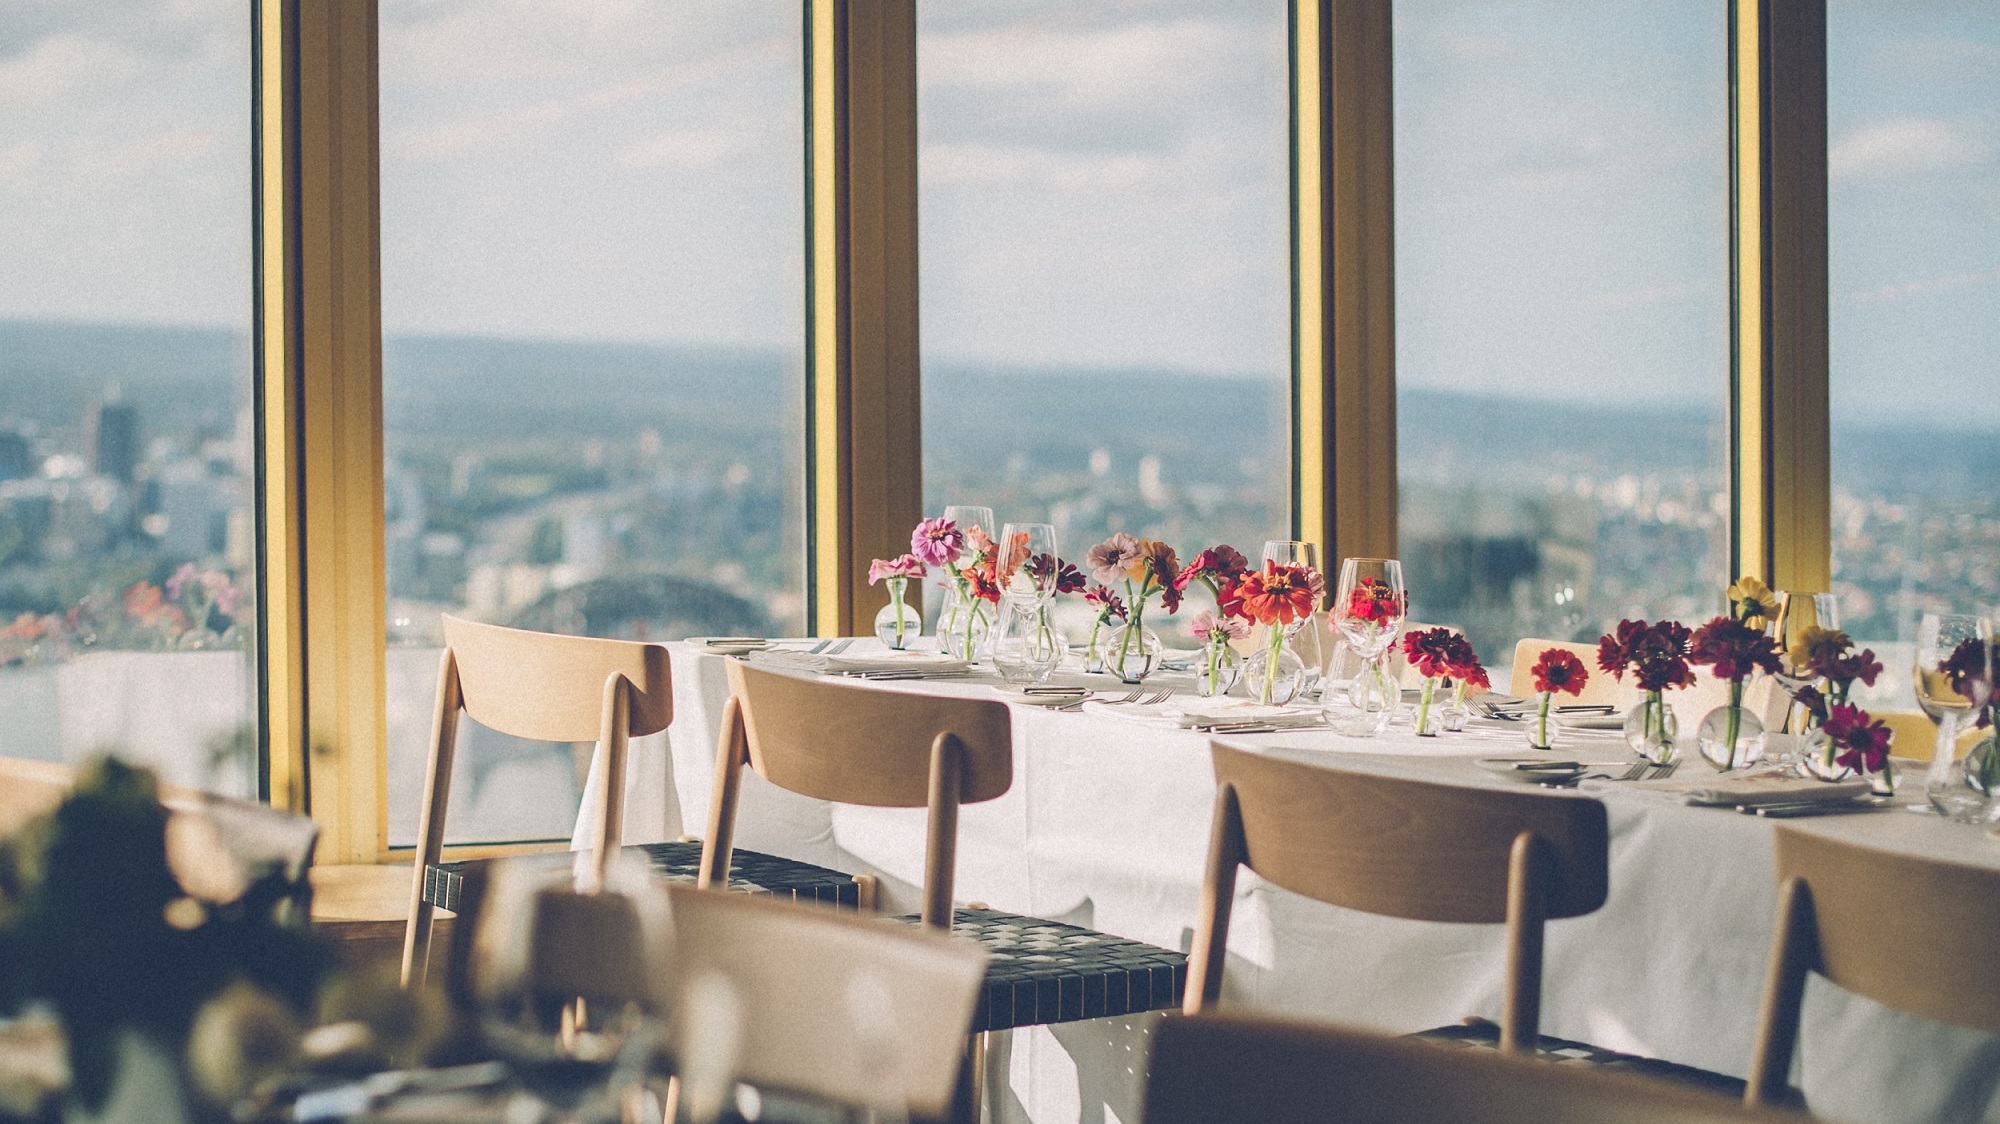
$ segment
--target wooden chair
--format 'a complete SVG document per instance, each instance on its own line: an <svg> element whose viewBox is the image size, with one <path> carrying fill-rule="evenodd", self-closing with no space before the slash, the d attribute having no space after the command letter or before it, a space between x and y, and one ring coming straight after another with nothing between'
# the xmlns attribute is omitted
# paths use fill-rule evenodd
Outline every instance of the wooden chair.
<svg viewBox="0 0 2000 1124"><path fill-rule="evenodd" d="M714 793L698 885L713 886L729 861L742 768L749 767L774 784L809 797L841 803L929 809L922 908L914 923L977 940L993 958L973 1022L975 1032L1140 1012L1177 1006L1186 978L1186 959L1175 952L1078 927L984 908L952 909L959 807L1002 796L1013 781L1009 709L1000 701L932 696L765 670L737 660L728 666L731 697L722 715Z"/></svg>
<svg viewBox="0 0 2000 1124"><path fill-rule="evenodd" d="M1476 1120L1486 1124L1775 1124L1803 1119L1792 1114L1750 1108L1724 1098L1582 1065L1550 1064L1300 1022L1222 1015L1164 1020L1156 1030L1146 1097L1145 1124L1203 1124L1221 1120L1318 1121L1328 1124L1432 1124L1437 1121Z"/></svg>
<svg viewBox="0 0 2000 1124"><path fill-rule="evenodd" d="M1603 1064L1737 1092L1741 1085L1715 1074L1539 1035L1544 923L1594 912L1608 894L1608 820L1603 804L1593 800L1539 793L1461 787L1331 769L1214 744L1211 751L1218 785L1208 867L1190 958L1190 982L1183 1008L1189 1016L1210 1009L1219 1001L1237 868L1245 865L1269 883L1329 904L1390 917L1433 922L1506 923L1507 967L1496 1043L1503 1052L1558 1051ZM1494 1042L1490 1023L1426 1031L1424 1036L1482 1045Z"/></svg>
<svg viewBox="0 0 2000 1124"><path fill-rule="evenodd" d="M1777 874L1780 886L1776 932L1745 1098L1753 1104L1796 1100L1787 1089L1807 972L1817 972L1847 991L1915 1015L1992 1034L2000 1034L2000 958L1994 955L1995 936L2000 933L2000 871L1881 850L1782 825L1774 831ZM1895 955L1898 950L1923 950L1921 955Z"/></svg>
<svg viewBox="0 0 2000 1124"><path fill-rule="evenodd" d="M598 742L593 779L604 800L597 819L595 876L601 881L610 852L619 845L623 816L624 764L628 738L662 731L672 720L672 704L668 652L662 645L537 633L472 622L446 615L442 621L445 640L419 826L401 973L405 986L425 979L434 908L424 893L428 873L442 852L459 713L505 734L548 742Z"/></svg>

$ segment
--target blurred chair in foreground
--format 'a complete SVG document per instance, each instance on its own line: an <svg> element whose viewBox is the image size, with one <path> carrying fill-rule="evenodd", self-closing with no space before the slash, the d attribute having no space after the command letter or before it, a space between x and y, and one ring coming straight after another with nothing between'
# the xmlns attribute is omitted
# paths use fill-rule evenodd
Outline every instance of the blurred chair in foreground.
<svg viewBox="0 0 2000 1124"><path fill-rule="evenodd" d="M1237 867L1247 867L1271 884L1335 906L1415 921L1507 924L1506 973L1498 1028L1482 1020L1424 1032L1423 1037L1468 1046L1496 1045L1506 1053L1555 1055L1694 1085L1731 1096L1741 1094L1741 1082L1702 1070L1539 1035L1545 922L1590 913L1602 906L1608 893L1608 819L1600 801L1535 792L1472 788L1346 771L1215 745L1211 750L1218 786L1208 868L1194 935L1184 1011L1191 1016L1212 1008L1220 998Z"/></svg>
<svg viewBox="0 0 2000 1124"><path fill-rule="evenodd" d="M2000 871L1876 849L1787 826L1775 829L1776 868L1780 885L1778 920L1746 1096L1751 1103L1783 1103L1800 1099L1788 1085L1807 973L1817 972L1839 987L1892 1008L1959 1027L2000 1035L2000 958L1994 948L2000 936Z"/></svg>
<svg viewBox="0 0 2000 1124"><path fill-rule="evenodd" d="M1165 1019L1155 1031L1144 1124L1207 1124L1214 1121L1313 1121L1328 1124L1431 1124L1458 1120L1495 1124L1776 1124L1803 1119L1789 1113L1752 1109L1720 1097L1579 1065L1556 1065L1307 1023L1224 1015Z"/></svg>

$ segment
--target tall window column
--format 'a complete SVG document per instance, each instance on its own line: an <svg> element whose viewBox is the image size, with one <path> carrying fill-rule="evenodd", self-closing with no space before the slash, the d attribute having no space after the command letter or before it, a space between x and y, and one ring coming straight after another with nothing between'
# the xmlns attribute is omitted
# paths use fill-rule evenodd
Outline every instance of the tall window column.
<svg viewBox="0 0 2000 1124"><path fill-rule="evenodd" d="M1395 556L1397 548L1397 449L1394 310L1391 25L1389 0L1292 0L1293 298L1293 510L1297 537L1323 544L1328 567L1344 556Z"/></svg>
<svg viewBox="0 0 2000 1124"><path fill-rule="evenodd" d="M916 69L915 0L812 0L808 12L808 314L807 371L812 625L820 635L852 635L864 629L869 561L906 552L909 530L921 516L917 271Z"/></svg>
<svg viewBox="0 0 2000 1124"><path fill-rule="evenodd" d="M1757 574L1777 589L1830 590L1830 503L1829 484L1826 55L1826 0L1733 0L1731 5L1732 131L1732 404L1733 574Z"/></svg>

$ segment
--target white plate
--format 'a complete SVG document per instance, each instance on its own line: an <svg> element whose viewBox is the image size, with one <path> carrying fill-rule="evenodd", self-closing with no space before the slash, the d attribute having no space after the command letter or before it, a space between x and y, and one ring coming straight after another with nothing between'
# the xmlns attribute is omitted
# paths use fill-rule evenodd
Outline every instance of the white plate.
<svg viewBox="0 0 2000 1124"><path fill-rule="evenodd" d="M995 686L994 690L1007 702L1048 708L1067 706L1085 699L1091 695L1090 689L1078 687L1073 692L1051 693L1047 688L1032 694L1020 688Z"/></svg>
<svg viewBox="0 0 2000 1124"><path fill-rule="evenodd" d="M1622 730L1626 719L1626 715L1615 713L1609 715L1589 713L1583 714L1565 714L1557 713L1552 715L1558 725L1567 728L1583 730Z"/></svg>
<svg viewBox="0 0 2000 1124"><path fill-rule="evenodd" d="M691 638L686 642L698 649L716 654L737 655L770 649L771 645L768 640L756 638L738 637L706 637L704 638Z"/></svg>

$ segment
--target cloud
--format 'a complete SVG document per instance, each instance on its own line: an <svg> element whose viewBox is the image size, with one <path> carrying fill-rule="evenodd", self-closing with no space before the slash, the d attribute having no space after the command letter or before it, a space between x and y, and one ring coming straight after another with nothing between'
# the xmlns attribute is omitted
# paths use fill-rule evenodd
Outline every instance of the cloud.
<svg viewBox="0 0 2000 1124"><path fill-rule="evenodd" d="M1213 83L1222 83L1258 45L1256 26L1179 18L1171 21L1138 22L1102 29L1067 31L1028 21L969 33L926 37L920 75L927 88L1043 88L1072 106L1140 104L1186 92Z"/></svg>
<svg viewBox="0 0 2000 1124"><path fill-rule="evenodd" d="M949 144L941 143L925 147L919 170L925 187L939 187L964 184L1024 183L1073 188L1134 186L1145 183L1163 173L1162 161L1143 154L1127 152L1093 152L1061 151L1030 146L971 143Z"/></svg>
<svg viewBox="0 0 2000 1124"><path fill-rule="evenodd" d="M750 147L749 138L742 133L718 129L698 129L656 134L625 145L612 157L617 165L639 168L705 167L713 165Z"/></svg>
<svg viewBox="0 0 2000 1124"><path fill-rule="evenodd" d="M1863 126L1834 141L1829 150L1829 170L1831 179L1849 181L1880 181L1921 175L1984 163L1992 157L1992 145L1969 128L1943 119L1893 118Z"/></svg>
<svg viewBox="0 0 2000 1124"><path fill-rule="evenodd" d="M23 107L57 104L74 97L122 83L141 71L143 59L122 46L105 40L73 34L56 34L45 38L20 55L0 63L0 105Z"/></svg>
<svg viewBox="0 0 2000 1124"><path fill-rule="evenodd" d="M1944 292L2000 282L2000 267L1988 270L1930 278L1851 291L1847 298L1852 303L1861 304L1895 300Z"/></svg>

